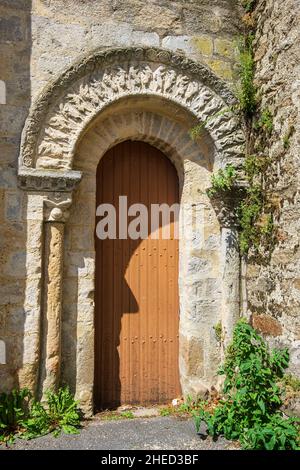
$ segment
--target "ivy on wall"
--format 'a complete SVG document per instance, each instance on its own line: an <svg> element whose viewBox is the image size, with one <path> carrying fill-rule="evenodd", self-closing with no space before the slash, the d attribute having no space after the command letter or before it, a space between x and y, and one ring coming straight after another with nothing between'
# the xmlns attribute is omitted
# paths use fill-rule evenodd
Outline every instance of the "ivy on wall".
<svg viewBox="0 0 300 470"><path fill-rule="evenodd" d="M241 253L246 256L251 248L257 255L262 247L270 252L274 243L274 208L267 196L265 175L269 164L269 159L261 149L266 147L265 143L269 140L273 130L272 112L268 109L261 109L254 80L255 68L253 45L255 37L255 23L253 15L256 0L246 0L241 2L245 10L243 20L245 28L244 34L238 41L238 62L237 66L238 82L236 93L238 104L234 109L240 116L243 124L246 141L245 145L243 171L246 183L243 195L237 209L237 215L240 231L239 241ZM223 193L233 191L237 182L238 175L233 166L229 164L212 176L211 185L207 192L210 197L214 197ZM199 125L191 130L191 136L195 138L204 126ZM287 135L284 142L285 147L289 145L289 135ZM264 145L259 144L263 141Z"/></svg>

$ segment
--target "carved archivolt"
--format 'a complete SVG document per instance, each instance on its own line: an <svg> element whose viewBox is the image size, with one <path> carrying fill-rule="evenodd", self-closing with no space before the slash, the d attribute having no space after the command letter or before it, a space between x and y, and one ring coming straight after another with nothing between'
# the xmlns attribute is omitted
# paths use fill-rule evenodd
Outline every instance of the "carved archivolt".
<svg viewBox="0 0 300 470"><path fill-rule="evenodd" d="M132 96L158 96L178 104L202 122L213 139L217 152L220 152L224 160L234 160L240 157L243 137L231 108L234 98L222 81L218 79L206 68L172 52L149 48L134 48L97 52L72 67L43 93L28 118L23 133L20 156L20 174L23 167L64 171L72 168L73 158L78 140L95 117L110 104L122 98Z"/></svg>

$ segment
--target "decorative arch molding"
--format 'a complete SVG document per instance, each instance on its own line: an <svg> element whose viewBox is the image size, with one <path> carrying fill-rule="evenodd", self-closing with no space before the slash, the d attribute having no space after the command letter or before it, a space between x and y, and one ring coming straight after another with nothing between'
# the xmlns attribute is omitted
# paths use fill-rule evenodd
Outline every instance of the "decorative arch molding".
<svg viewBox="0 0 300 470"><path fill-rule="evenodd" d="M153 96L165 99L184 109L205 126L223 162L230 161L234 163L240 160L244 139L236 117L231 109L236 100L226 85L204 66L173 52L156 48L140 48L117 49L97 51L79 61L65 72L44 91L40 95L27 118L23 132L20 152L19 173L23 186L26 186L26 175L33 177L32 169L54 172L69 172L69 178L77 180L79 175L71 174L77 143L96 116L111 104L125 97L140 96L147 98ZM39 170L35 175L42 174Z"/></svg>
<svg viewBox="0 0 300 470"><path fill-rule="evenodd" d="M152 112L132 109L130 110L120 110L107 117L97 120L91 129L89 129L81 140L76 150L74 165L76 169L87 175L95 175L99 159L112 147L125 140L139 140L151 144L167 155L174 165L177 171L179 179L182 183L184 172L184 161L194 162L210 171L213 166L214 149L211 141L205 135L201 140L201 145L195 142L189 135L187 129L171 118ZM97 158L94 157L96 152Z"/></svg>

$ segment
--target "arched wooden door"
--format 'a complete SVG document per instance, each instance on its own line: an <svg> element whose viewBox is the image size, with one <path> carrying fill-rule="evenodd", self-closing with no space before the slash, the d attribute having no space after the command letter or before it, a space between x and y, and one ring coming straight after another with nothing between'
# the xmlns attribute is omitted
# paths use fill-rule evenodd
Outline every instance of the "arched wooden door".
<svg viewBox="0 0 300 470"><path fill-rule="evenodd" d="M178 292L178 240L174 235L174 217L170 224L171 238L162 239L162 226L159 227L159 239L150 239L150 230L146 239L119 239L119 196L127 196L128 207L135 203L143 203L151 214L150 205L166 203L171 205L179 202L178 178L175 168L163 153L146 143L134 141L126 141L112 148L100 161L97 172L97 207L103 203L113 204L117 214L117 239L99 240L96 235L95 334L95 409L113 408L121 404L134 404L163 403L180 395L178 363L178 333L179 315ZM128 223L136 217L128 217ZM96 224L102 218L96 217Z"/></svg>

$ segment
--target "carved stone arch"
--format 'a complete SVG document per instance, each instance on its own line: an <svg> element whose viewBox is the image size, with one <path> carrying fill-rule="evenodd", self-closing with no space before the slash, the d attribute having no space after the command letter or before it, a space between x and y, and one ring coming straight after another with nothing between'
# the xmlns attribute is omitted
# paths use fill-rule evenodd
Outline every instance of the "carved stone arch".
<svg viewBox="0 0 300 470"><path fill-rule="evenodd" d="M167 155L174 165L177 171L179 179L182 182L184 171L184 161L194 162L205 167L211 171L213 167L213 163L214 150L212 142L204 135L200 142L195 142L190 136L187 129L182 126L179 122L167 116L156 114L155 112L136 110L134 108L129 110L121 110L96 121L83 137L79 143L75 155L73 165L75 169L80 171L85 174L94 175L100 158L112 147L125 140L139 140L150 144L156 147ZM97 157L94 158L95 153L94 148L97 148Z"/></svg>
<svg viewBox="0 0 300 470"><path fill-rule="evenodd" d="M129 48L97 51L75 64L47 88L37 100L26 121L22 138L19 165L19 175L26 173L26 168L67 171L72 169L74 155L77 143L93 119L110 104L122 98L131 96L162 97L186 110L207 129L213 140L222 162L236 162L240 157L244 139L236 118L231 109L236 100L226 85L204 66L172 52L155 48Z"/></svg>

